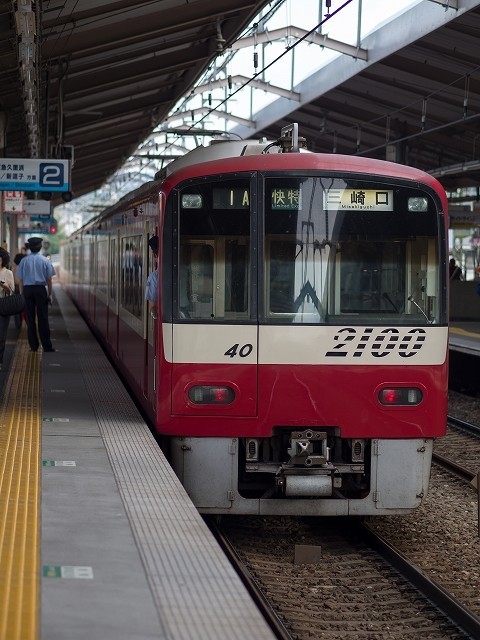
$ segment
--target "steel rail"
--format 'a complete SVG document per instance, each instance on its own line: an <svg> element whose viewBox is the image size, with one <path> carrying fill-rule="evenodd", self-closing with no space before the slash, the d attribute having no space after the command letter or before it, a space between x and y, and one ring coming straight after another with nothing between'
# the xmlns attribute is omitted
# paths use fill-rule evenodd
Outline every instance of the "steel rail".
<svg viewBox="0 0 480 640"><path fill-rule="evenodd" d="M204 519L229 560L239 575L242 581L267 622L278 640L293 640L293 636L287 629L276 613L250 573L238 555L228 538L222 531L217 522L209 518Z"/></svg>
<svg viewBox="0 0 480 640"><path fill-rule="evenodd" d="M477 437L480 437L480 427L450 415L447 415L447 423L449 423L456 428L457 428Z"/></svg>
<svg viewBox="0 0 480 640"><path fill-rule="evenodd" d="M459 465L454 461L439 454L433 453L432 458L433 461L441 466L448 471L468 482L470 482L478 475Z"/></svg>
<svg viewBox="0 0 480 640"><path fill-rule="evenodd" d="M480 638L480 618L463 605L445 589L412 562L389 542L381 536L375 533L364 523L357 523L359 536L391 565L431 602L437 608L452 620L456 626L474 638Z"/></svg>

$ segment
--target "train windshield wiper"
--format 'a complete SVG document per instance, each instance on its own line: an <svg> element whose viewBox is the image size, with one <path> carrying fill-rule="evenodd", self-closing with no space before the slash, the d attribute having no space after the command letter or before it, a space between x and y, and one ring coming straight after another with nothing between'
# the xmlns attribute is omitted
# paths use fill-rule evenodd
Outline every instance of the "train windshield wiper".
<svg viewBox="0 0 480 640"><path fill-rule="evenodd" d="M414 304L414 305L420 312L425 318L428 324L431 324L432 321L431 321L423 310L413 298L414 297L410 295L407 299Z"/></svg>

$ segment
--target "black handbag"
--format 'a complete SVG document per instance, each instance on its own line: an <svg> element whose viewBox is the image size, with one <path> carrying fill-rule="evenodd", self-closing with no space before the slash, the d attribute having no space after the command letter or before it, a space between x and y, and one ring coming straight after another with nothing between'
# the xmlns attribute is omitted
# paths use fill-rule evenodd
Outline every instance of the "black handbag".
<svg viewBox="0 0 480 640"><path fill-rule="evenodd" d="M21 313L25 306L25 299L23 294L17 293L12 293L11 295L0 298L0 316L6 316L15 315Z"/></svg>

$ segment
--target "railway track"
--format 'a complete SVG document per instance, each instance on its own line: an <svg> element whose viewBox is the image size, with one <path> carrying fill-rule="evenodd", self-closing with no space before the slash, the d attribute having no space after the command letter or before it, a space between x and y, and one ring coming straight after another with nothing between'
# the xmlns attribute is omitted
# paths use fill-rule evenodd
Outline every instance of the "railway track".
<svg viewBox="0 0 480 640"><path fill-rule="evenodd" d="M448 414L447 418L447 422L458 429L462 431L473 435L480 439L480 428L479 426L466 421Z"/></svg>
<svg viewBox="0 0 480 640"><path fill-rule="evenodd" d="M435 442L435 465L432 469L431 485L426 504L409 516L378 517L366 523L350 519L323 519L232 517L222 519L219 534L234 563L243 567L240 571L256 602L262 609L277 637L283 640L314 638L335 640L346 636L369 640L392 638L399 640L416 637L464 639L480 637L480 581L476 497L468 483L473 478L480 459L480 440L478 427L449 415L448 437ZM320 562L294 564L295 548L299 544L321 551Z"/></svg>
<svg viewBox="0 0 480 640"><path fill-rule="evenodd" d="M211 530L225 553L241 578L247 589L274 633L278 640L293 640L293 637L287 629L269 601L262 591L256 580L241 559L228 537L221 529L216 520L208 520L207 522Z"/></svg>
<svg viewBox="0 0 480 640"><path fill-rule="evenodd" d="M447 418L448 429L446 438L436 441L433 454L433 461L464 480L470 482L475 478L480 470L480 427L476 425L459 418L449 415Z"/></svg>
<svg viewBox="0 0 480 640"><path fill-rule="evenodd" d="M271 627L281 640L316 638L341 638L347 636L367 639L393 637L399 640L418 636L420 632L427 638L452 638L459 639L480 637L480 620L396 548L366 525L352 519L240 518L231 517L222 521L217 534L235 566L240 561L243 580L253 588L252 595L269 617ZM294 564L294 548L299 542L321 550L321 562Z"/></svg>
<svg viewBox="0 0 480 640"><path fill-rule="evenodd" d="M367 524L351 519L225 518L220 527L226 540L223 546L233 548L234 563L242 562L244 581L249 582L253 597L271 619L270 625L279 639L330 638L352 637L370 639L393 637L397 640L416 637L465 639L480 637L480 576L473 575L472 567L479 564L469 556L475 546L471 523L475 496L466 483L474 477L475 461L480 461L480 440L474 425L449 417L448 437L435 443L435 460L440 467L432 472L431 502L411 515L374 518ZM322 558L318 563L294 564L295 545L308 545L321 550Z"/></svg>
<svg viewBox="0 0 480 640"><path fill-rule="evenodd" d="M365 527L363 534L372 546L376 550L399 571L402 576L406 579L443 613L447 615L463 631L475 638L480 638L480 618L463 605L450 593L417 566L395 547L382 537Z"/></svg>

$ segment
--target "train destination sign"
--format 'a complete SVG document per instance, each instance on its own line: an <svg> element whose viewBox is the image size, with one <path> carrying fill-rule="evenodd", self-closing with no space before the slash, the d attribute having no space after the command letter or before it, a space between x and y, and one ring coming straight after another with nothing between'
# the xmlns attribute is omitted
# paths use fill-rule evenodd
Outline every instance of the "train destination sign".
<svg viewBox="0 0 480 640"><path fill-rule="evenodd" d="M334 188L324 192L324 206L326 210L345 210L384 211L393 211L393 190L378 189L336 189Z"/></svg>
<svg viewBox="0 0 480 640"><path fill-rule="evenodd" d="M277 188L272 189L271 196L271 204L272 210L292 210L299 211L302 207L302 191L298 188L284 187L286 188L275 187Z"/></svg>
<svg viewBox="0 0 480 640"><path fill-rule="evenodd" d="M65 192L70 190L70 161L64 160L5 158L0 158L0 191L25 191L48 192Z"/></svg>

